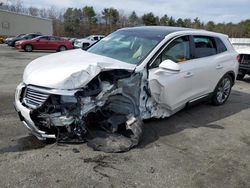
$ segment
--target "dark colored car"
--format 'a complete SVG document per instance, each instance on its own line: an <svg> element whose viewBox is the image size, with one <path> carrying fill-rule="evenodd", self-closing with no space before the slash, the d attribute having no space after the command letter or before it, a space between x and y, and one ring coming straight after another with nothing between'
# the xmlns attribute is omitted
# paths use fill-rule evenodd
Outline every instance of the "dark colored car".
<svg viewBox="0 0 250 188"><path fill-rule="evenodd" d="M24 40L16 42L16 43L15 47L18 49L22 49L26 51L26 52L30 52L34 50L50 50L63 51L71 49L73 49L73 46L70 41L66 39L61 37L51 36L42 36L29 40Z"/></svg>
<svg viewBox="0 0 250 188"><path fill-rule="evenodd" d="M9 44L14 38L19 38L27 34L20 34L14 37L9 37L5 39L5 44Z"/></svg>
<svg viewBox="0 0 250 188"><path fill-rule="evenodd" d="M250 75L250 48L246 48L244 49L237 50L238 54L239 52L239 60L240 64L239 65L239 69L237 77L238 80L243 80L243 79L247 74Z"/></svg>
<svg viewBox="0 0 250 188"><path fill-rule="evenodd" d="M16 42L22 40L29 40L39 36L41 36L41 34L33 33L29 33L31 34L22 35L24 36L19 36L14 38L8 42L8 45L14 47Z"/></svg>

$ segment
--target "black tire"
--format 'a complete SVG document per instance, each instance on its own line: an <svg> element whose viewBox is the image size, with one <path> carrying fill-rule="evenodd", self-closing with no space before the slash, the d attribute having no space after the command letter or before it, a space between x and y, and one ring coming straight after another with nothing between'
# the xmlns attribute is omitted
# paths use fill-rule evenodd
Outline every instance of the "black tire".
<svg viewBox="0 0 250 188"><path fill-rule="evenodd" d="M28 44L24 46L24 50L27 52L32 52L33 50L33 46L29 44Z"/></svg>
<svg viewBox="0 0 250 188"><path fill-rule="evenodd" d="M68 49L66 47L62 45L63 46L59 46L58 51L58 52L65 51Z"/></svg>
<svg viewBox="0 0 250 188"><path fill-rule="evenodd" d="M243 80L245 75L246 74L238 74L237 76L237 80Z"/></svg>
<svg viewBox="0 0 250 188"><path fill-rule="evenodd" d="M233 85L233 82L231 76L227 75L225 75L219 82L216 87L213 94L212 99L212 104L217 106L220 105L224 104L227 100L231 92L231 89Z"/></svg>
<svg viewBox="0 0 250 188"><path fill-rule="evenodd" d="M82 45L82 49L85 50L91 45L88 43L83 43Z"/></svg>

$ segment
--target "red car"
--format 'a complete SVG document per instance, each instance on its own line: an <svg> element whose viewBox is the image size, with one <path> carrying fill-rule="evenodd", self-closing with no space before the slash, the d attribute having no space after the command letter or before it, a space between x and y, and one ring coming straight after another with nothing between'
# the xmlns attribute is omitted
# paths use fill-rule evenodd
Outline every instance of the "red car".
<svg viewBox="0 0 250 188"><path fill-rule="evenodd" d="M30 40L26 40L18 41L15 43L15 47L18 49L22 49L26 51L26 52L30 52L34 50L50 50L63 51L71 49L73 49L73 47L72 43L68 40L60 37L52 36L40 36Z"/></svg>

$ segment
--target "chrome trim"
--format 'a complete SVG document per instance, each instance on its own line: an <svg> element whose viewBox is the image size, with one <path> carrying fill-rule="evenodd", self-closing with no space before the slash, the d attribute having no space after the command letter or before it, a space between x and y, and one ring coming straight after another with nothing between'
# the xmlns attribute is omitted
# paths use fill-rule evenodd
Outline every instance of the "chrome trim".
<svg viewBox="0 0 250 188"><path fill-rule="evenodd" d="M74 94L80 89L72 90L63 90L57 89L43 88L35 86L30 85L26 86L34 90L44 93L48 94L63 95L70 96L74 96Z"/></svg>
<svg viewBox="0 0 250 188"><path fill-rule="evenodd" d="M49 97L51 95L44 92L37 91L36 87L35 89L34 89L29 86L28 85L25 89L24 97L22 101L29 107L33 108L31 109L36 109L42 106Z"/></svg>
<svg viewBox="0 0 250 188"><path fill-rule="evenodd" d="M30 114L31 110L24 106L22 104L20 100L20 95L23 88L25 88L25 85L22 83L18 85L16 90L15 99L14 105L15 109L21 116L20 118L22 122L25 126L25 127L29 129L30 132L40 140L46 140L46 138L56 138L56 135L54 135L46 134L46 132L39 130L36 126L32 119L31 120Z"/></svg>
<svg viewBox="0 0 250 188"><path fill-rule="evenodd" d="M206 95L203 95L194 99L189 101L189 103L192 103L206 97L210 95L208 94L204 94Z"/></svg>

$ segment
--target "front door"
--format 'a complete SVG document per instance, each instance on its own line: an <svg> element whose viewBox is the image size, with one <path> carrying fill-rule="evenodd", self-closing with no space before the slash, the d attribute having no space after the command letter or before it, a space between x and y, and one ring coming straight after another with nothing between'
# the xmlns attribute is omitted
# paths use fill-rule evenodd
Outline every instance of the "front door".
<svg viewBox="0 0 250 188"><path fill-rule="evenodd" d="M165 48L157 57L152 63L149 68L149 85L151 93L153 98L159 105L172 111L182 107L189 101L193 99L197 94L196 93L202 82L202 76L199 72L201 67L195 67L193 59L191 53L191 36L183 36L174 39L173 41L168 44ZM180 70L179 72L170 71L165 69L159 68L159 64L167 59L171 60L179 64Z"/></svg>

